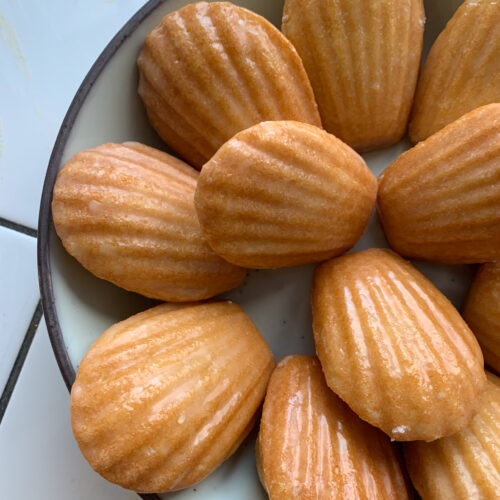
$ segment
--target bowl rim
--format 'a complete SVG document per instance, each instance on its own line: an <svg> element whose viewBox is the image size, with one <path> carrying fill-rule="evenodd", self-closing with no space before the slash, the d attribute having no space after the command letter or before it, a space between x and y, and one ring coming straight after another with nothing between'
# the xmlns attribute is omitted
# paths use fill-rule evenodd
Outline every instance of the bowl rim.
<svg viewBox="0 0 500 500"><path fill-rule="evenodd" d="M47 168L42 190L38 222L37 255L38 278L42 304L49 337L54 354L68 391L70 391L76 375L67 351L57 313L53 286L51 262L51 234L55 230L52 216L51 205L54 186L63 154L69 137L77 117L86 100L91 89L102 72L118 50L144 20L161 5L165 4L169 0L148 0L122 27L113 37L100 54L86 75L79 87L67 111L60 128L53 147ZM157 494L138 494L145 500L161 500Z"/></svg>

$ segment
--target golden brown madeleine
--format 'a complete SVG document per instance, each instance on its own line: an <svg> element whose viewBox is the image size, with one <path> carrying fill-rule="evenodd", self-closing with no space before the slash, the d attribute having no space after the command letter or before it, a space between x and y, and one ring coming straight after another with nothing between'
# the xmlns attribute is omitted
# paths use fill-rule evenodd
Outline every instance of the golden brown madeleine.
<svg viewBox="0 0 500 500"><path fill-rule="evenodd" d="M418 82L415 102L409 129L410 138L414 144L425 139L468 112L482 105L500 101L500 5L499 1L483 0L465 0L435 42L429 54Z"/></svg>
<svg viewBox="0 0 500 500"><path fill-rule="evenodd" d="M498 373L500 373L500 263L489 263L481 266L477 273L469 291L463 311L463 315L469 326L476 336L481 346L485 361L488 365Z"/></svg>
<svg viewBox="0 0 500 500"><path fill-rule="evenodd" d="M430 443L420 442L405 443L404 448L407 467L413 483L423 500L442 500L446 499L461 500L495 500L499 498L500 486L500 379L489 373L487 388L482 397L479 412L465 429L453 435Z"/></svg>
<svg viewBox="0 0 500 500"><path fill-rule="evenodd" d="M313 88L324 128L360 152L381 148L397 142L404 135L413 100L421 56L423 35L424 13L422 0L381 0L377 1L357 0L285 0L282 31L294 45L302 59Z"/></svg>
<svg viewBox="0 0 500 500"><path fill-rule="evenodd" d="M250 319L237 304L229 302L205 304L164 304L136 315L111 327L95 342L81 362L71 394L71 413L73 430L81 451L94 470L110 481L139 492L157 492L181 489L200 481L233 453L252 427L256 413L264 397L267 383L275 363L270 349Z"/></svg>
<svg viewBox="0 0 500 500"><path fill-rule="evenodd" d="M245 278L245 270L231 265L216 255L210 248L201 232L193 201L198 172L174 157L138 143L108 144L77 153L62 169L55 183L52 210L56 231L67 251L86 268L97 276L124 288L154 298L171 301L191 301L210 297L237 286Z"/></svg>
<svg viewBox="0 0 500 500"><path fill-rule="evenodd" d="M371 249L334 259L319 266L315 272L312 295L313 327L317 352L328 384L362 419L380 428L395 440L431 440L457 432L465 427L477 410L478 397L485 385L482 354L476 339L454 307L434 285L410 264L389 250Z"/></svg>
<svg viewBox="0 0 500 500"><path fill-rule="evenodd" d="M490 104L469 113L403 154L384 171L379 178L378 203L379 214L389 243L399 253L407 257L440 263L477 263L500 260L500 104Z"/></svg>
<svg viewBox="0 0 500 500"><path fill-rule="evenodd" d="M321 122L312 90L301 60L292 45L277 29L261 16L227 2L199 2L185 7L166 16L148 36L138 60L140 78L138 91L145 105L151 124L165 141L191 164L199 168L213 155L222 144L238 132L262 121L292 119L320 126Z"/></svg>
<svg viewBox="0 0 500 500"><path fill-rule="evenodd" d="M258 441L257 451L258 471L271 500L282 500L299 499L303 500L396 499L400 500L408 498L405 481L398 456L388 437L377 429L362 421L327 387L319 362L315 357L295 355L283 358L271 376L265 400Z"/></svg>
<svg viewBox="0 0 500 500"><path fill-rule="evenodd" d="M335 137L314 126L293 121L275 122L262 123L241 132L222 146L201 172L195 196L195 204L202 229L210 245L217 253L230 262L255 268L275 268L322 260L342 253L354 245L361 235L370 217L376 195L376 180L359 155Z"/></svg>

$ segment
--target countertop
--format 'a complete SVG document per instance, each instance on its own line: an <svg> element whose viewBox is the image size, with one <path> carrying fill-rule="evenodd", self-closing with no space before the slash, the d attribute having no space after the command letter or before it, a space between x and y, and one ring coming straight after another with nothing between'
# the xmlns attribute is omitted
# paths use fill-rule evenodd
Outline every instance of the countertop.
<svg viewBox="0 0 500 500"><path fill-rule="evenodd" d="M98 55L119 29L145 2L141 0L0 0L0 295L0 499L100 500L137 499L137 495L107 482L91 470L81 455L71 432L68 393L58 369L50 344L39 298L36 263L36 231L41 190L50 154L63 117L78 87Z"/></svg>

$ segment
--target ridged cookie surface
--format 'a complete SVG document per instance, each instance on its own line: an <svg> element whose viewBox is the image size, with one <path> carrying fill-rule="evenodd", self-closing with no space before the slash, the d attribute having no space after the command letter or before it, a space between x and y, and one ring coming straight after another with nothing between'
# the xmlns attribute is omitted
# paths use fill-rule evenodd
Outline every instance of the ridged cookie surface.
<svg viewBox="0 0 500 500"><path fill-rule="evenodd" d="M442 500L446 499L461 500L495 500L499 498L500 486L500 379L488 373L488 386L482 398L479 412L465 429L454 435L429 443L420 442L408 443L404 445L406 463L413 483L423 500Z"/></svg>
<svg viewBox="0 0 500 500"><path fill-rule="evenodd" d="M52 205L52 212L56 230L66 250L92 273L121 287L157 299L172 301L189 301L207 298L237 286L245 278L245 270L227 263L211 250L201 232L193 202L198 172L174 157L138 143L113 144L109 143L79 153L67 162L59 174L55 184Z"/></svg>
<svg viewBox="0 0 500 500"><path fill-rule="evenodd" d="M500 2L488 0L465 0L435 42L428 56L418 83L409 131L411 140L415 143L424 140L461 116L478 107L486 104L500 101Z"/></svg>
<svg viewBox="0 0 500 500"><path fill-rule="evenodd" d="M138 60L140 78L138 91L145 105L151 124L165 141L192 165L199 168L213 155L222 144L238 132L264 120L297 120L320 126L321 122L312 90L301 60L292 45L277 29L261 16L227 2L197 2L167 15L157 27L148 35Z"/></svg>
<svg viewBox="0 0 500 500"><path fill-rule="evenodd" d="M201 172L195 196L195 204L202 229L210 245L217 253L230 262L256 268L271 268L295 265L322 260L342 253L354 245L361 235L371 215L376 193L376 180L359 155L338 139L317 127L297 122L285 121L281 122L264 122L239 133L222 146Z"/></svg>
<svg viewBox="0 0 500 500"><path fill-rule="evenodd" d="M457 432L465 427L477 410L478 397L484 388L483 358L477 341L457 311L438 289L409 263L388 250L370 249L334 259L319 266L315 273L312 296L313 326L317 352L328 384L361 418L384 431L395 440L432 440Z"/></svg>
<svg viewBox="0 0 500 500"><path fill-rule="evenodd" d="M410 258L445 263L477 263L500 260L500 104L490 104L469 113L404 153L385 170L379 178L378 203L379 214L389 243L399 253Z"/></svg>
<svg viewBox="0 0 500 500"><path fill-rule="evenodd" d="M355 0L285 0L282 31L293 43L302 59L313 88L324 128L360 152L388 146L398 141L404 134L413 100L421 56L424 24L424 12L422 0L381 0L377 1Z"/></svg>
<svg viewBox="0 0 500 500"><path fill-rule="evenodd" d="M463 315L467 323L477 338L482 349L485 361L493 370L500 374L500 263L488 263L483 265L479 268L469 291L463 311Z"/></svg>
<svg viewBox="0 0 500 500"><path fill-rule="evenodd" d="M264 397L268 379L274 366L274 359L268 346L249 318L238 305L228 302L206 304L160 305L110 327L93 345L81 362L71 394L72 427L81 451L94 470L110 481L139 492L159 492L181 489L201 480L233 453L248 433L255 420L255 414Z"/></svg>
<svg viewBox="0 0 500 500"><path fill-rule="evenodd" d="M257 447L257 457L259 474L271 500L322 500L387 499L402 500L408 498L405 481L397 453L387 436L357 417L327 386L318 360L314 357L294 355L283 358L272 374L265 400Z"/></svg>

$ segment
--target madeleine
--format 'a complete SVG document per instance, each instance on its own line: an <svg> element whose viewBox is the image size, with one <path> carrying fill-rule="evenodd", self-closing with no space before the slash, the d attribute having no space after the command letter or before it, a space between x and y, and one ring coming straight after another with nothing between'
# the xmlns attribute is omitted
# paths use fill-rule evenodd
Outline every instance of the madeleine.
<svg viewBox="0 0 500 500"><path fill-rule="evenodd" d="M208 298L239 285L244 279L246 271L223 260L210 249L201 231L194 207L194 197L198 172L174 157L138 143L113 144L109 143L78 153L68 161L58 175L54 188L52 211L56 231L67 251L92 273L121 287L152 298L171 301L190 301Z"/></svg>
<svg viewBox="0 0 500 500"><path fill-rule="evenodd" d="M408 498L405 480L397 453L387 436L357 417L327 386L317 357L294 355L282 359L271 376L265 400L257 446L257 465L261 480L271 500L321 500L360 498L368 499L377 498L400 500Z"/></svg>
<svg viewBox="0 0 500 500"><path fill-rule="evenodd" d="M487 374L488 378L487 388L481 400L479 412L465 429L454 435L428 443L420 442L406 443L404 447L406 464L413 483L423 500L436 500L447 499L462 500L477 499L492 500L497 499L500 491L500 380L491 374Z"/></svg>
<svg viewBox="0 0 500 500"><path fill-rule="evenodd" d="M233 264L256 268L272 268L296 265L325 259L342 253L352 247L361 236L372 212L376 195L376 180L359 155L338 139L317 127L297 122L284 121L280 122L264 122L239 133L223 145L201 172L195 195L195 204L201 227L210 245L217 254Z"/></svg>
<svg viewBox="0 0 500 500"><path fill-rule="evenodd" d="M380 0L376 1L356 0L285 0L282 28L284 34L294 45L302 59L313 88L324 128L360 152L389 146L400 140L404 134L413 100L421 56L424 24L423 0Z"/></svg>
<svg viewBox="0 0 500 500"><path fill-rule="evenodd" d="M500 263L488 263L481 266L477 272L469 291L463 311L463 316L469 326L476 336L481 347L486 363L495 371L500 374Z"/></svg>
<svg viewBox="0 0 500 500"><path fill-rule="evenodd" d="M406 257L440 263L481 263L500 259L500 104L491 104L472 111L404 153L379 176L378 203L379 214L387 238L392 248Z"/></svg>
<svg viewBox="0 0 500 500"><path fill-rule="evenodd" d="M433 440L463 429L477 411L478 397L484 389L486 381L483 368L483 358L477 341L457 311L440 291L410 264L389 250L372 249L343 256L320 265L315 272L312 295L313 325L316 348L328 386L346 402L362 419L379 428L395 440Z"/></svg>
<svg viewBox="0 0 500 500"><path fill-rule="evenodd" d="M419 79L409 131L410 139L415 143L424 140L458 118L478 107L500 101L500 2L488 0L466 0L461 5L432 46Z"/></svg>
<svg viewBox="0 0 500 500"><path fill-rule="evenodd" d="M139 492L160 492L181 489L199 482L233 453L249 432L256 418L256 413L264 397L268 380L275 363L270 349L249 318L238 305L229 302L207 304L161 305L136 315L109 328L92 346L81 362L71 394L71 412L73 432L83 454L94 470L111 482Z"/></svg>
<svg viewBox="0 0 500 500"><path fill-rule="evenodd" d="M168 14L147 37L138 59L139 75L138 91L145 105L150 122L161 138L192 165L199 168L210 159L220 146L238 132L260 122L268 120L296 120L322 126L312 90L301 60L291 43L266 19L250 11L227 2L198 2Z"/></svg>

